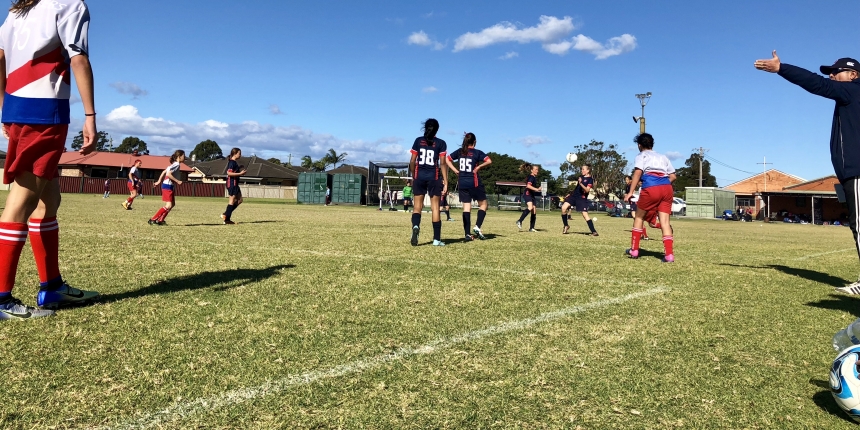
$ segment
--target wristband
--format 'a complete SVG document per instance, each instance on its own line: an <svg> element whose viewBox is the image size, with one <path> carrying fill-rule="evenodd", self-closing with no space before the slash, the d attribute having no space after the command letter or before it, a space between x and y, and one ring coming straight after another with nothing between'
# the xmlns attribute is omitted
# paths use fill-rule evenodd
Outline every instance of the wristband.
<svg viewBox="0 0 860 430"><path fill-rule="evenodd" d="M96 113L88 114L85 113L84 116L96 116Z"/></svg>

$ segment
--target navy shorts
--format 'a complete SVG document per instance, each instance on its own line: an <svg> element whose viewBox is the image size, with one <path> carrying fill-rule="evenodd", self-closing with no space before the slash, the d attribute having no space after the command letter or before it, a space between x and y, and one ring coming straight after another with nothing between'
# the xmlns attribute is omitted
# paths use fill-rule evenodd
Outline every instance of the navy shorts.
<svg viewBox="0 0 860 430"><path fill-rule="evenodd" d="M237 185L235 186L229 187L227 188L228 196L242 197L241 191L239 186Z"/></svg>
<svg viewBox="0 0 860 430"><path fill-rule="evenodd" d="M530 202L534 204L535 202L535 197L530 195L524 195L522 200L524 204Z"/></svg>
<svg viewBox="0 0 860 430"><path fill-rule="evenodd" d="M571 206L575 206L576 204L576 197L571 195L571 196L566 197L563 201L563 203L566 203L570 205Z"/></svg>
<svg viewBox="0 0 860 430"><path fill-rule="evenodd" d="M576 201L576 211L581 212L587 212L589 207L589 201L584 199L582 199Z"/></svg>
<svg viewBox="0 0 860 430"><path fill-rule="evenodd" d="M431 197L440 197L443 188L441 179L428 179L430 180L416 179L413 184L413 196L425 195L429 195Z"/></svg>
<svg viewBox="0 0 860 430"><path fill-rule="evenodd" d="M485 189L482 187L476 187L467 189L461 188L459 190L459 198L461 203L470 203L474 200L475 201L483 201L487 200L486 195Z"/></svg>

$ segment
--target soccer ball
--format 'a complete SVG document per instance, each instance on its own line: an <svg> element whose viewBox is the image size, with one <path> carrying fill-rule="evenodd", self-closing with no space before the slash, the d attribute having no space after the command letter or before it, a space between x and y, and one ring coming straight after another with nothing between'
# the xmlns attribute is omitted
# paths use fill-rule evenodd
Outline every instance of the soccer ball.
<svg viewBox="0 0 860 430"><path fill-rule="evenodd" d="M858 359L860 359L860 345L855 345L844 350L837 356L832 365L830 373L830 384L833 397L836 403L855 421L860 422L860 378L860 372L858 372Z"/></svg>
<svg viewBox="0 0 860 430"><path fill-rule="evenodd" d="M566 161L569 163L574 163L577 159L577 155L578 154L570 152L572 153L568 153L566 157Z"/></svg>

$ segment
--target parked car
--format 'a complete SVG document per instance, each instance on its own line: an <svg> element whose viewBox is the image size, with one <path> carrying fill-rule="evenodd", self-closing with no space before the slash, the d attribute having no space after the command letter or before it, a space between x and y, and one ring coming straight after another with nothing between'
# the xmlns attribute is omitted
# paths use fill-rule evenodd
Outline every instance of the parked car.
<svg viewBox="0 0 860 430"><path fill-rule="evenodd" d="M672 213L684 216L686 213L686 204L684 200L679 198L673 198L672 209Z"/></svg>

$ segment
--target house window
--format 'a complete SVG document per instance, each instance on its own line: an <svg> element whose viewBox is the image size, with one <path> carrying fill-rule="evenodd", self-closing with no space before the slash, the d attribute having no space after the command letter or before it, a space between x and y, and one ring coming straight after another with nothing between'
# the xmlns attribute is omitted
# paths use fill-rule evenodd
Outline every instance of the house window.
<svg viewBox="0 0 860 430"><path fill-rule="evenodd" d="M108 178L108 169L106 168L92 168L91 170L91 174L90 176L94 178Z"/></svg>
<svg viewBox="0 0 860 430"><path fill-rule="evenodd" d="M117 171L117 178L126 178L128 175L128 170L126 169L121 169Z"/></svg>
<svg viewBox="0 0 860 430"><path fill-rule="evenodd" d="M157 179L156 171L154 170L144 170L143 172L142 170L143 177L144 179L151 180ZM158 173L160 176L160 171Z"/></svg>
<svg viewBox="0 0 860 430"><path fill-rule="evenodd" d="M796 197L795 200L795 206L798 207L806 207L806 199L803 197Z"/></svg>
<svg viewBox="0 0 860 430"><path fill-rule="evenodd" d="M737 206L744 207L752 207L755 205L754 198L737 198Z"/></svg>

